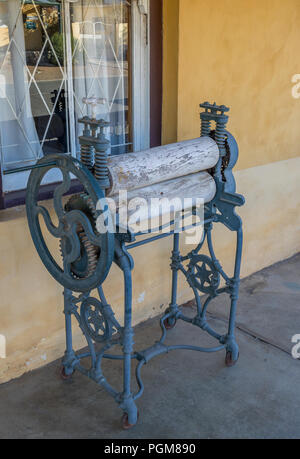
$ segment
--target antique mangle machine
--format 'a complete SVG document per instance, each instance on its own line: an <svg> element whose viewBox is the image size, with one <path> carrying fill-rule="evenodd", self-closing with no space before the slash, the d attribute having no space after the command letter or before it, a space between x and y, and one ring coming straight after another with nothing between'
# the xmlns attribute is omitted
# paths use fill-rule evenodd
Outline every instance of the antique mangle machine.
<svg viewBox="0 0 300 459"><path fill-rule="evenodd" d="M31 173L28 184L26 204L29 227L38 254L51 275L64 287L64 308L66 332L66 351L63 360L62 376L67 379L77 369L106 389L123 411L123 428L129 428L137 423L138 415L136 400L142 395L144 387L141 377L141 368L156 356L178 349L184 349L205 352L226 351L225 363L229 367L238 361L239 352L235 337L235 320L240 278L240 270L242 251L242 223L234 208L244 204L244 198L237 194L232 170L238 160L238 149L236 141L226 129L229 108L205 103L201 105L201 138L135 153L131 153L113 157L108 155L110 144L105 135L106 122L92 117L86 117L80 120L84 127L83 134L79 139L81 147L81 161L67 155L49 155L40 160ZM132 319L132 272L134 265L130 250L168 236L173 236L173 249L171 257L172 287L170 304L160 321L162 333L160 338L152 347L140 351L134 350ZM204 204L203 236L186 256L181 255L179 248L180 235L184 228L179 229L175 219L171 221L168 233L161 231L154 236L144 236L140 233L134 234L129 225L124 228L110 209L107 199L116 196L119 190L126 190L130 196L141 196L146 197L179 194L203 198ZM180 319L205 331L218 341L216 347L206 348L185 345L169 346L165 343L167 332ZM227 276L215 254L212 239L213 226L216 222L222 224L237 235L234 272L233 277ZM124 281L124 323L120 324L105 297L102 286L110 271L113 262L122 270ZM230 294L231 304L228 331L224 336L219 334L207 323L207 310L211 300L223 293ZM59 168L64 179L56 186L53 197L53 208L50 212L39 203L39 193L43 177L53 168ZM197 308L196 316L192 318L186 316L177 301L178 279L179 271L184 275L195 296ZM106 379L102 370L103 358L123 361L123 391L117 391ZM73 350L71 316L76 318L87 342L88 352L80 354ZM44 228L59 240L62 262L58 264L46 243L41 226L42 219ZM131 378L131 366L137 360L136 375L138 389L133 393ZM71 197L67 195L75 178L82 190ZM206 240L210 256L199 253ZM90 368L83 367L81 360L90 357ZM186 211L193 213L194 209L181 208L179 213L181 218ZM54 224L51 217L52 210L56 214L58 224ZM116 345L121 347L119 354L111 351ZM98 290L98 298L90 295L94 288ZM204 302L201 295L208 295Z"/></svg>

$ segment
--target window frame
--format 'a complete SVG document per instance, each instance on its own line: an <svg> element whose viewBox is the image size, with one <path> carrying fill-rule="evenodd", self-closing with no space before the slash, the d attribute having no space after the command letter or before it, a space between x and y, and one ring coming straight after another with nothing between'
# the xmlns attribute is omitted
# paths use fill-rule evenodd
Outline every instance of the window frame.
<svg viewBox="0 0 300 459"><path fill-rule="evenodd" d="M132 77L131 88L133 96L133 139L134 151L139 151L154 146L161 145L162 85L162 0L132 0L132 13L131 17L132 25L131 37L132 43ZM0 209L10 208L25 204L26 193L26 189L18 190L5 193L3 189L2 172L0 168ZM55 182L41 187L40 199L45 200L50 199L56 186ZM79 192L81 188L75 180L69 192L71 194ZM143 46L146 46L146 52L143 52ZM139 129L136 128L137 124L139 119ZM143 38L140 41L141 34ZM140 122L142 118L143 123Z"/></svg>

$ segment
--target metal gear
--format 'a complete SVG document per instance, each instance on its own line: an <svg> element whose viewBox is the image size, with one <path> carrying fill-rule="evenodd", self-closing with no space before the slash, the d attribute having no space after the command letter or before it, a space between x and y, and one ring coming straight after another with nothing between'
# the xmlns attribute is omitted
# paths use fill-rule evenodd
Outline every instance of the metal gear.
<svg viewBox="0 0 300 459"><path fill-rule="evenodd" d="M89 292L103 283L109 273L114 257L115 236L109 229L112 225L112 216L108 212L104 224L104 231L96 231L96 218L106 211L107 205L104 192L89 169L84 166L81 162L71 156L59 154L52 154L40 159L30 175L28 182L26 198L26 209L29 227L33 242L44 265L54 279L67 289L76 292ZM54 223L52 217L46 208L39 203L39 195L42 181L45 175L54 168L61 170L62 180L55 188L53 199L54 215L59 224ZM49 234L60 242L63 256L63 266L57 262L53 252L46 242L44 235ZM74 176L87 197L83 195L76 195L69 199L65 207L65 195L70 192ZM78 236L84 231L84 235ZM89 242L83 237L86 236Z"/></svg>
<svg viewBox="0 0 300 459"><path fill-rule="evenodd" d="M71 266L71 273L74 278L79 279L84 279L90 277L95 272L100 253L100 249L91 243L86 235L82 225L77 225L77 234L80 241L81 250L80 256ZM95 232L97 232L96 228L97 212L92 200L86 193L83 193L72 196L65 205L65 209L68 213L73 210L80 210L87 216L90 221ZM68 240L60 239L60 251L63 259L64 257L64 253L68 252Z"/></svg>

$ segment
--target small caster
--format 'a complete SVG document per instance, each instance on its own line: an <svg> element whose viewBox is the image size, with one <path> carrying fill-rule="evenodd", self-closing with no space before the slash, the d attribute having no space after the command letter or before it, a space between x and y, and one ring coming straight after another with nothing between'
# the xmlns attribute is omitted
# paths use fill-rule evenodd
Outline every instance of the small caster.
<svg viewBox="0 0 300 459"><path fill-rule="evenodd" d="M173 318L167 318L163 321L164 325L164 328L165 326L166 330L170 330L174 328L177 322L177 319Z"/></svg>
<svg viewBox="0 0 300 459"><path fill-rule="evenodd" d="M135 424L130 424L128 418L128 414L126 413L124 413L121 420L123 429L125 430L129 430L134 427L137 423ZM139 417L139 411L137 414L137 420Z"/></svg>
<svg viewBox="0 0 300 459"><path fill-rule="evenodd" d="M74 373L74 371L69 375L67 375L65 371L65 367L63 365L60 370L60 376L63 381L67 381L71 379Z"/></svg>
<svg viewBox="0 0 300 459"><path fill-rule="evenodd" d="M227 367L231 367L235 366L238 361L239 357L239 355L238 353L238 358L235 360L233 360L232 353L231 351L227 351L226 354L225 363Z"/></svg>

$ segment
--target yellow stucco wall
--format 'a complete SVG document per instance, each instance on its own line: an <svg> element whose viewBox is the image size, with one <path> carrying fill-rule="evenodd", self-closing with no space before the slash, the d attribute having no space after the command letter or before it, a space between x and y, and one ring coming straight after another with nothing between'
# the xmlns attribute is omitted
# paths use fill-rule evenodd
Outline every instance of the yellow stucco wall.
<svg viewBox="0 0 300 459"><path fill-rule="evenodd" d="M163 85L163 100L162 117L164 121L162 125L162 139L164 144L172 143L177 141L178 100L178 58L179 36L178 32L179 24L179 0L164 0L163 3Z"/></svg>
<svg viewBox="0 0 300 459"><path fill-rule="evenodd" d="M300 6L297 0L278 1L274 0L217 0L213 3L202 0L164 0L164 84L163 137L164 143L197 136L199 131L198 103L204 100L214 100L231 106L230 128L236 136L241 150L240 170L236 174L238 192L246 195L246 205L239 212L244 220L245 242L242 272L243 277L292 255L300 250L300 171L298 119L300 115L300 102L291 98L291 76L300 71L295 65L300 34L299 20ZM0 348L0 383L10 379L61 356L64 351L64 327L62 290L44 268L34 248L28 231L24 208L0 211L0 335L4 336L7 344L7 358L2 360ZM134 272L134 324L153 316L166 308L170 300L171 280L169 265L171 241L167 239L133 251L137 263ZM217 256L228 270L233 267L233 234L217 226L215 234ZM121 273L114 267L104 287L109 301L115 309L118 319L122 319L122 298ZM179 302L184 303L192 298L191 291L181 279ZM77 348L85 344L77 331L74 342ZM175 51L179 48L179 59ZM176 30L179 34L176 43Z"/></svg>
<svg viewBox="0 0 300 459"><path fill-rule="evenodd" d="M231 109L230 128L238 139L241 152L238 167L243 169L299 156L300 134L299 124L300 116L300 101L292 98L291 92L292 86L291 79L294 74L299 73L298 53L300 38L300 5L298 0L217 0L210 2L203 0L179 0L179 48L178 101L178 140L196 137L199 132L198 104L206 100L228 105Z"/></svg>

